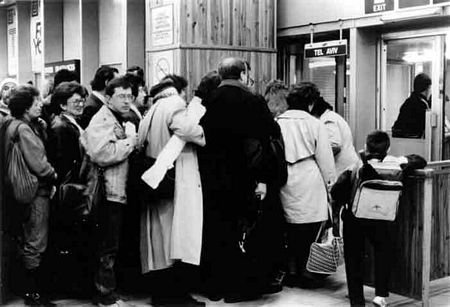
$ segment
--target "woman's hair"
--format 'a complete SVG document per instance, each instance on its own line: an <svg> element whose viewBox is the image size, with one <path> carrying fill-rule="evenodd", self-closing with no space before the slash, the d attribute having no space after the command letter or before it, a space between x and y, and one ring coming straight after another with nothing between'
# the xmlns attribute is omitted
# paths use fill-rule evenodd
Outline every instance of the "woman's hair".
<svg viewBox="0 0 450 307"><path fill-rule="evenodd" d="M34 99L40 95L38 89L33 86L29 85L20 85L12 90L9 102L9 108L13 117L18 118L22 118L26 110L28 110L32 106Z"/></svg>
<svg viewBox="0 0 450 307"><path fill-rule="evenodd" d="M206 99L211 93L214 90L219 86L222 80L220 76L217 71L211 71L202 77L199 84L194 93L197 97L204 99Z"/></svg>
<svg viewBox="0 0 450 307"><path fill-rule="evenodd" d="M308 106L313 104L314 102L318 100L320 96L320 92L315 84L310 82L302 82L292 86L290 90L287 98L288 108L291 109L303 110L309 112Z"/></svg>
<svg viewBox="0 0 450 307"><path fill-rule="evenodd" d="M75 94L79 94L83 98L87 97L87 92L85 88L81 85L75 81L69 82L63 82L58 85L55 89L51 97L51 100L49 108L49 112L53 114L60 114L62 110L61 107L63 105L67 105L67 101Z"/></svg>
<svg viewBox="0 0 450 307"><path fill-rule="evenodd" d="M311 111L310 112L312 115L318 118L327 110L333 110L333 108L328 102L327 103L321 95L315 103Z"/></svg>
<svg viewBox="0 0 450 307"><path fill-rule="evenodd" d="M173 86L174 86L179 94L181 94L182 90L183 90L187 87L188 83L186 79L183 77L173 74L168 74L170 75L166 75L162 80L163 81L168 79L173 81Z"/></svg>
<svg viewBox="0 0 450 307"><path fill-rule="evenodd" d="M149 96L152 98L153 98L158 94L164 90L170 87L175 87L174 84L174 82L170 79L164 79L157 84L156 84L150 88Z"/></svg>
<svg viewBox="0 0 450 307"><path fill-rule="evenodd" d="M288 89L284 82L280 80L271 80L267 85L265 90L264 97L268 105L268 107L274 117L278 116L287 110L288 106L287 101Z"/></svg>

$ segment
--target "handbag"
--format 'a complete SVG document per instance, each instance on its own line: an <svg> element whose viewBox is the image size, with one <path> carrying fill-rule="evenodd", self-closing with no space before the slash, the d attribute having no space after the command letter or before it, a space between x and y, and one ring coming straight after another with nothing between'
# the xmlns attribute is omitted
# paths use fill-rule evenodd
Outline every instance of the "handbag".
<svg viewBox="0 0 450 307"><path fill-rule="evenodd" d="M321 226L314 242L311 244L309 256L307 262L306 268L309 272L321 274L331 274L336 273L338 267L343 263L344 255L344 245L342 236L338 237L334 237L332 228L326 229L324 238L320 239L323 231L327 222L326 220ZM331 209L328 205L329 213Z"/></svg>
<svg viewBox="0 0 450 307"><path fill-rule="evenodd" d="M18 129L21 124L20 122L16 127L9 146L6 162L7 168L7 178L6 182L10 187L12 189L13 195L16 201L21 204L30 204L36 195L38 187L38 178L31 173L20 148Z"/></svg>

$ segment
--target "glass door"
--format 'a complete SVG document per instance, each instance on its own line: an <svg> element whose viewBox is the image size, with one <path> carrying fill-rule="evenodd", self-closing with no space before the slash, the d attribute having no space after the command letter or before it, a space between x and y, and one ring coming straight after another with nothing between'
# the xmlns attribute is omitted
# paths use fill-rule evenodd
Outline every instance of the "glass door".
<svg viewBox="0 0 450 307"><path fill-rule="evenodd" d="M409 37L407 33L403 36L396 34L388 34L383 36L381 43L381 80L380 118L379 125L381 129L392 134L392 127L399 117L400 109L408 100L420 105L419 109L428 109L428 112L416 112L416 108L410 109L410 112L404 112L406 108L402 110L402 118L407 114L408 125L414 133L410 132L394 133L391 143L391 152L395 155L401 155L415 153L420 154L430 160L441 160L443 156L443 135L445 118L443 96L444 64L443 66L445 34L428 35ZM417 91L417 87L414 95L414 79L421 79L429 77L431 84L429 91Z"/></svg>

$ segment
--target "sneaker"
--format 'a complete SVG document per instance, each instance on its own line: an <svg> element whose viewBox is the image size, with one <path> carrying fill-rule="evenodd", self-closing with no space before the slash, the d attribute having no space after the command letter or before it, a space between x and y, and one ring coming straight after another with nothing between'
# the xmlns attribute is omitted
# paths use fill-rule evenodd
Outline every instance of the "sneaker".
<svg viewBox="0 0 450 307"><path fill-rule="evenodd" d="M372 303L373 301L374 306L378 306L383 307L389 306L388 305L386 301L386 298L385 297L377 296L373 299Z"/></svg>

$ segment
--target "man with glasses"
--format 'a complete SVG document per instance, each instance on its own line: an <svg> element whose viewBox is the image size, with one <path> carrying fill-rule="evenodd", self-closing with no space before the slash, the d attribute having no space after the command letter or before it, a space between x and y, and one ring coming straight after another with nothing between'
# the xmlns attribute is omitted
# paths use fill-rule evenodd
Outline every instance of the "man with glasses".
<svg viewBox="0 0 450 307"><path fill-rule="evenodd" d="M98 306L118 306L118 297L115 292L116 284L114 266L119 247L122 219L122 206L127 203L126 186L129 166L128 161L129 157L136 145L136 127L131 123L124 120L125 116L130 110L130 106L134 98L129 80L124 77L119 77L108 83L105 92L107 101L93 117L81 138L81 142L92 162L103 169L105 200L98 209L99 240L98 245L98 266L95 277L95 284L98 294Z"/></svg>
<svg viewBox="0 0 450 307"><path fill-rule="evenodd" d="M265 199L267 176L264 164L269 142L269 135L264 120L264 108L266 104L262 102L260 97L252 93L249 88L251 81L248 63L239 58L226 58L220 62L218 71L222 79L221 84L204 103L208 108L201 122L205 132L206 146L199 151L200 170L204 195L204 224L203 267L206 271L208 289L205 289L210 299L218 300L224 297L227 303L251 300L257 298L261 293L261 286L246 282L251 278L248 274L248 264L238 247L243 233L242 229L254 222L256 208L260 200Z"/></svg>

